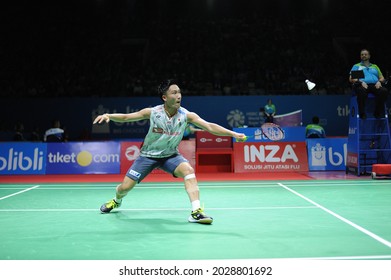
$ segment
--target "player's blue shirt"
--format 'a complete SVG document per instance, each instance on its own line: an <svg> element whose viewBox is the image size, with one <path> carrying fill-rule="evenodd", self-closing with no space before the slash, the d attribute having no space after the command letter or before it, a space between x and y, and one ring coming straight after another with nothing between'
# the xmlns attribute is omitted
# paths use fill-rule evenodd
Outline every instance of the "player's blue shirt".
<svg viewBox="0 0 391 280"><path fill-rule="evenodd" d="M379 77L383 75L382 74L379 68L376 64L370 64L368 67L362 64L362 62L361 62L354 65L353 66L351 70L352 71L363 70L364 74L364 78L359 80L369 84L374 84L378 82L379 81Z"/></svg>

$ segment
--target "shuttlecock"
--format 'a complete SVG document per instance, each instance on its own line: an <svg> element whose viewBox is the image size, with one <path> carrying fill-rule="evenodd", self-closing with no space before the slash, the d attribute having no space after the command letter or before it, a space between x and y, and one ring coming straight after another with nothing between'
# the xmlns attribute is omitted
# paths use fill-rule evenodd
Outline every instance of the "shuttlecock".
<svg viewBox="0 0 391 280"><path fill-rule="evenodd" d="M316 85L316 84L312 82L307 79L308 80L305 80L306 85L307 83L308 90L312 90Z"/></svg>

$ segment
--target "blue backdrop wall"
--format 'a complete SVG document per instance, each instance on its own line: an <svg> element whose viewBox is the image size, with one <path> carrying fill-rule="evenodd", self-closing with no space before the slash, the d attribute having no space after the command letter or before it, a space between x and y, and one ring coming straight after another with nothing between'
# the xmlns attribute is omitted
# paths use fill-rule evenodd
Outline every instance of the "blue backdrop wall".
<svg viewBox="0 0 391 280"><path fill-rule="evenodd" d="M3 118L0 122L3 130L12 130L15 123L19 120L25 125L25 131L31 131L35 127L39 128L41 134L50 127L53 119L59 119L68 132L71 140L131 138L141 138L147 133L148 121L142 121L135 123L111 123L107 125L92 125L93 119L100 113L131 112L162 103L159 97L130 97L128 98L70 98L48 99L2 99L1 104ZM189 110L197 113L206 120L217 123L228 128L239 127L245 125L252 127L260 124L259 108L265 105L268 99L272 99L277 108L277 114L283 114L302 109L303 116L303 125L310 123L313 115L319 116L328 136L347 136L348 128L348 120L350 96L346 95L314 96L297 95L287 96L264 96L183 96L182 106ZM4 141L10 139L0 139Z"/></svg>

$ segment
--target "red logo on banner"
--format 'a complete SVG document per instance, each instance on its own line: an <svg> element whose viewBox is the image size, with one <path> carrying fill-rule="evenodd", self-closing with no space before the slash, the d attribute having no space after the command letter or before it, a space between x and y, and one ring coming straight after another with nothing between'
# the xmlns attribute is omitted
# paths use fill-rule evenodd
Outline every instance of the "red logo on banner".
<svg viewBox="0 0 391 280"><path fill-rule="evenodd" d="M121 159L120 170L121 174L125 174L133 163L135 159L139 156L142 142L121 142Z"/></svg>
<svg viewBox="0 0 391 280"><path fill-rule="evenodd" d="M359 154L355 153L348 152L347 155L347 165L350 166L358 167L358 155Z"/></svg>

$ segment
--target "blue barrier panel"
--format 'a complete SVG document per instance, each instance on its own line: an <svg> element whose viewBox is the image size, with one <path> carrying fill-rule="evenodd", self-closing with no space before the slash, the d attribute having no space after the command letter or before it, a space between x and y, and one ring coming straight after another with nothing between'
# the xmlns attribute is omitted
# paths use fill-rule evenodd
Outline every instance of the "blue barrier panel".
<svg viewBox="0 0 391 280"><path fill-rule="evenodd" d="M46 174L119 174L120 170L120 142L110 141L106 142L80 142L58 143L49 143L47 149L47 159Z"/></svg>
<svg viewBox="0 0 391 280"><path fill-rule="evenodd" d="M285 135L284 139L283 139L278 142L296 142L305 141L305 127L282 127L283 131L284 131ZM234 128L233 130L240 133L244 133L246 135L251 137L248 140L248 142L273 142L265 137L262 133L261 129L259 128Z"/></svg>
<svg viewBox="0 0 391 280"><path fill-rule="evenodd" d="M52 119L59 119L66 129L71 141L118 139L123 138L143 138L148 130L149 124L148 120L143 120L133 123L113 123L98 125L92 125L93 121L98 114L119 112L128 113L144 108L161 104L161 99L157 97L105 98L14 98L9 98L2 100L3 115L16 115L23 120L25 131L25 137L29 140L29 134L37 125L42 133L51 126ZM302 110L302 116L303 126L309 123L314 115L319 116L328 136L347 136L348 132L349 100L350 95L315 96L311 95L291 96L287 95L281 96L191 96L183 95L182 106L191 111L195 112L204 119L221 125L228 128L247 126L252 127L260 127L263 120L260 114L260 108L266 104L268 98L272 98L277 107L277 114L281 115L298 110ZM0 135L0 141L10 141L13 134ZM12 131L14 126L13 122L7 122L8 130ZM34 115L30 114L32 108L36 109ZM391 97L387 102L391 104Z"/></svg>
<svg viewBox="0 0 391 280"><path fill-rule="evenodd" d="M14 142L7 142L3 143L0 143L0 175L9 175L32 174L45 174L46 160L46 144L38 143Z"/></svg>
<svg viewBox="0 0 391 280"><path fill-rule="evenodd" d="M346 170L347 143L347 138L321 138L317 139L306 139L307 147L308 157L309 171L319 171Z"/></svg>

